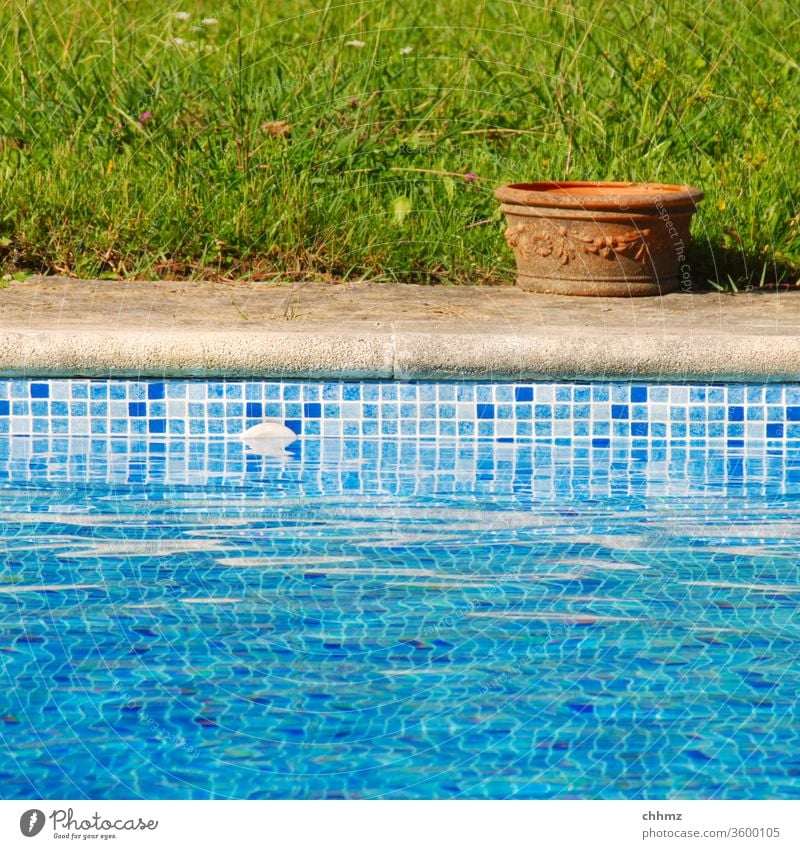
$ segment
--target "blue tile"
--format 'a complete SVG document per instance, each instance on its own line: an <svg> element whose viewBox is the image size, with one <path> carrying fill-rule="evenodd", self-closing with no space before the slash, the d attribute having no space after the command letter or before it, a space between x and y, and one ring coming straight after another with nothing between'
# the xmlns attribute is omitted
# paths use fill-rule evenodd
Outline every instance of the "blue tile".
<svg viewBox="0 0 800 849"><path fill-rule="evenodd" d="M167 398L185 398L187 386L183 381L173 381L167 384Z"/></svg>
<svg viewBox="0 0 800 849"><path fill-rule="evenodd" d="M782 423L778 423L772 424L768 423L766 426L766 434L767 438L782 438L784 435L784 426Z"/></svg>
<svg viewBox="0 0 800 849"><path fill-rule="evenodd" d="M518 386L515 390L515 401L520 402L533 402L533 386Z"/></svg>
<svg viewBox="0 0 800 849"><path fill-rule="evenodd" d="M50 388L48 384L44 383L32 383L30 386L30 398L48 398L50 393Z"/></svg>
<svg viewBox="0 0 800 849"><path fill-rule="evenodd" d="M321 403L305 403L303 409L304 416L308 418L321 418Z"/></svg>
<svg viewBox="0 0 800 849"><path fill-rule="evenodd" d="M8 416L10 412L10 404L8 400L2 400L0 403L0 415L4 416Z"/></svg>
<svg viewBox="0 0 800 849"><path fill-rule="evenodd" d="M128 407L129 415L132 417L141 417L146 415L146 403L142 402L129 402Z"/></svg>
<svg viewBox="0 0 800 849"><path fill-rule="evenodd" d="M640 421L635 421L631 423L631 436L648 436L648 423Z"/></svg>
<svg viewBox="0 0 800 849"><path fill-rule="evenodd" d="M572 410L572 404L557 403L554 407L554 418L558 420L562 420L571 418Z"/></svg>
<svg viewBox="0 0 800 849"><path fill-rule="evenodd" d="M263 418L263 404L256 402L247 402L245 406L245 414L247 418Z"/></svg>
<svg viewBox="0 0 800 849"><path fill-rule="evenodd" d="M786 411L786 417L787 421L800 421L800 406L787 406Z"/></svg>
<svg viewBox="0 0 800 849"><path fill-rule="evenodd" d="M152 434L161 434L166 433L166 419L150 419L148 422L148 432Z"/></svg>
<svg viewBox="0 0 800 849"><path fill-rule="evenodd" d="M494 404L484 403L479 403L477 406L477 419L493 419L495 415L495 408Z"/></svg>
<svg viewBox="0 0 800 849"><path fill-rule="evenodd" d="M591 414L591 407L589 403L585 404L576 404L573 408L573 417L576 419L589 419Z"/></svg>
<svg viewBox="0 0 800 849"><path fill-rule="evenodd" d="M610 439L606 438L592 438L592 447L599 448L606 448L610 447Z"/></svg>
<svg viewBox="0 0 800 849"><path fill-rule="evenodd" d="M147 385L147 399L165 399L165 383L151 383Z"/></svg>
<svg viewBox="0 0 800 849"><path fill-rule="evenodd" d="M628 405L612 404L611 409L611 417L618 420L623 419L629 419L629 409Z"/></svg>
<svg viewBox="0 0 800 849"><path fill-rule="evenodd" d="M632 386L631 389L630 399L632 403L646 403L648 396L648 390L646 386Z"/></svg>
<svg viewBox="0 0 800 849"><path fill-rule="evenodd" d="M779 406L767 406L767 421L774 422L780 422L784 420L784 408Z"/></svg>
<svg viewBox="0 0 800 849"><path fill-rule="evenodd" d="M289 419L284 422L285 426L299 435L303 434L302 424L302 420L298 419Z"/></svg>
<svg viewBox="0 0 800 849"><path fill-rule="evenodd" d="M744 406L728 406L728 421L744 421Z"/></svg>

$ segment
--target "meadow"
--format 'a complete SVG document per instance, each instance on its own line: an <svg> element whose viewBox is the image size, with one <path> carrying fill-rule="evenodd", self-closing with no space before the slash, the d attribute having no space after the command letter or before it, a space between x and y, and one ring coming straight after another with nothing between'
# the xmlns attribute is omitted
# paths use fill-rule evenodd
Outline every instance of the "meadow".
<svg viewBox="0 0 800 849"><path fill-rule="evenodd" d="M492 192L501 183L546 179L642 180L693 184L707 193L694 224L693 278L698 287L797 286L800 282L800 64L800 18L790 2L603 1L397 0L258 2L254 0L128 0L6 0L0 11L0 274L35 272L111 278L148 277L273 280L358 279L502 285L513 281L513 259L502 237L504 226Z"/></svg>

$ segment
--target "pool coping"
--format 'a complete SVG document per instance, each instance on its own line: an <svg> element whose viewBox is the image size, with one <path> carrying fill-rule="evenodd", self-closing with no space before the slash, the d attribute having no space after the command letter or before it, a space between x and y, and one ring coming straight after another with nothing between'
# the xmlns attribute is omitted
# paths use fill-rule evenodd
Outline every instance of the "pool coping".
<svg viewBox="0 0 800 849"><path fill-rule="evenodd" d="M67 278L37 277L11 282L0 291L0 376L118 377L386 379L605 380L768 382L800 380L800 292L706 293L677 293L658 298L576 298L525 293L513 287L429 286L370 282L277 284L174 281L78 281Z"/></svg>

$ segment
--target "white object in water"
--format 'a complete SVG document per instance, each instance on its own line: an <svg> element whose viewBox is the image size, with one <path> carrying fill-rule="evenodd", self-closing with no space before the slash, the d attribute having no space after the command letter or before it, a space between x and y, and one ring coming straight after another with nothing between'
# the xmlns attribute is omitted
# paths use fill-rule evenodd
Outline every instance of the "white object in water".
<svg viewBox="0 0 800 849"><path fill-rule="evenodd" d="M280 421L268 420L251 427L244 431L243 438L249 448L255 453L266 455L283 454L285 448L297 439L297 434Z"/></svg>

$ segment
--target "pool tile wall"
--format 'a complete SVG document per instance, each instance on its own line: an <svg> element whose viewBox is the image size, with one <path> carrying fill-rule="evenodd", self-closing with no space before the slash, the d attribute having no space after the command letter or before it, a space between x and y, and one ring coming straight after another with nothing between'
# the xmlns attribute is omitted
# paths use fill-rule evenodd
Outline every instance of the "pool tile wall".
<svg viewBox="0 0 800 849"><path fill-rule="evenodd" d="M567 441L584 440L599 448L621 439L644 445L657 440L721 441L733 448L755 440L784 445L800 442L800 385L712 385L624 383L332 382L286 380L235 380L227 381L0 378L0 434L35 436L164 436L219 437L240 435L248 427L270 418L282 421L299 435L315 437L389 437Z"/></svg>

